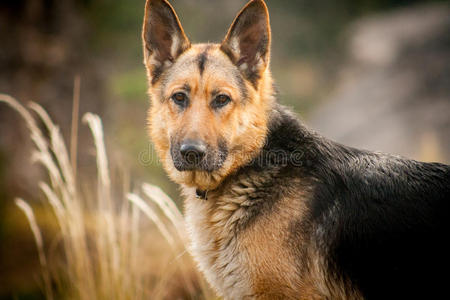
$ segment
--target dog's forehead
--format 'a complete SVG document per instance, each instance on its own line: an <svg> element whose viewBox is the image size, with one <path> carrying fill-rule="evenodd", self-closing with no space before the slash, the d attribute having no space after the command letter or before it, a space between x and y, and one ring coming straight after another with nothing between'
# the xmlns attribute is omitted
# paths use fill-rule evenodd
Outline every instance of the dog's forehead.
<svg viewBox="0 0 450 300"><path fill-rule="evenodd" d="M219 45L213 44L198 44L193 46L178 58L168 72L165 81L168 84L184 80L188 81L194 79L198 80L205 79L213 79L226 81L233 85L237 85L241 79L239 71L227 56L220 50Z"/></svg>

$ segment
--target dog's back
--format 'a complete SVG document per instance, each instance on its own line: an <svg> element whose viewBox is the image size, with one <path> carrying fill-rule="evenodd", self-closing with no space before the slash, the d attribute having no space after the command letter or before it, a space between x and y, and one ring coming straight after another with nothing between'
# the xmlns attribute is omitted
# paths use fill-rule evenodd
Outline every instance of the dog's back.
<svg viewBox="0 0 450 300"><path fill-rule="evenodd" d="M330 274L343 277L350 280L367 299L422 299L445 294L450 255L447 238L450 234L450 167L442 164L418 162L384 154L366 152L339 145L320 138L313 138L310 146L306 147L314 157L306 173L315 179L314 193L311 199L308 223L312 224L311 232L318 245L319 250L326 259Z"/></svg>

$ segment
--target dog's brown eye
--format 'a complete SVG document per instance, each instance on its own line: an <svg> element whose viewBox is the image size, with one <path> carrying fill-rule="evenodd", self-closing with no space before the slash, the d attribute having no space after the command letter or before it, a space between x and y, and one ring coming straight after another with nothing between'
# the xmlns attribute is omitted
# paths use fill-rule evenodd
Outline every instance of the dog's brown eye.
<svg viewBox="0 0 450 300"><path fill-rule="evenodd" d="M222 95L218 95L213 101L212 104L211 104L213 108L219 108L223 107L229 103L230 101L231 103L231 99L229 96L221 94Z"/></svg>
<svg viewBox="0 0 450 300"><path fill-rule="evenodd" d="M182 92L178 92L178 93L173 94L171 98L175 103L176 104L183 107L187 106L188 98L186 94Z"/></svg>

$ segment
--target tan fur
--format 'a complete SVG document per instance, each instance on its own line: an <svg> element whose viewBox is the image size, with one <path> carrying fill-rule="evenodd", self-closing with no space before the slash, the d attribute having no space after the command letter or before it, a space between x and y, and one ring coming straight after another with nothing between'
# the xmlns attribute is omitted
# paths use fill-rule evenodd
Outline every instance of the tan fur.
<svg viewBox="0 0 450 300"><path fill-rule="evenodd" d="M250 84L246 82L246 87L249 93L248 98L252 100L244 106L237 102L241 100L232 71L233 65L225 54L221 52L218 45L210 45L201 44L193 46L178 59L171 76L168 80L169 83L162 92L160 83L150 88L149 92L152 102L148 115L149 133L164 167L172 180L178 183L206 190L216 188L222 180L240 166L252 159L263 145L267 131L267 116L273 102L272 91L272 80L268 69L261 82L259 92ZM227 137L227 142L235 147L230 149L230 155L222 168L215 173L197 172L179 172L174 168L170 155L170 137L175 131L187 137L199 137L214 145L218 135ZM193 87L192 93L194 107L181 117L176 112L176 108L168 99L179 87L187 82ZM218 115L213 113L208 107L208 93L214 88L219 88L232 96L235 102ZM204 74L200 76L195 59L208 46L213 47L208 52L214 65L206 69ZM163 104L160 100L162 94L165 101Z"/></svg>
<svg viewBox="0 0 450 300"><path fill-rule="evenodd" d="M293 300L300 285L300 277L296 276L295 266L290 264L292 253L282 242L286 237L282 233L288 234L289 219L293 211L298 214L302 213L297 207L292 207L299 204L299 200L285 199L269 214L235 237L236 223L242 216L246 207L250 205L247 195L253 189L257 189L265 184L264 178L256 179L243 179L238 182L248 187L232 186L228 187L225 193L217 197L213 194L209 196L208 201L200 201L193 196L193 191L187 187L183 189L186 195L186 223L192 239L191 251L211 285L216 288L217 293L227 299L261 298L264 296L291 295ZM275 225L272 220L285 220ZM286 275L292 273L292 277ZM271 278L268 282L267 278Z"/></svg>
<svg viewBox="0 0 450 300"><path fill-rule="evenodd" d="M202 201L194 197L195 193L192 188L184 187L185 200L186 223L191 239L191 246L190 250L208 281L218 294L226 299L302 299L306 300L317 299L362 299L359 293L352 288L348 283L333 279L325 270L322 259L307 239L300 245L295 246L309 251L301 265L295 265L297 250L287 247L286 243L289 239L289 227L292 219L301 220L306 211L304 204L309 196L307 192L301 197L286 197L281 201L267 214L236 236L236 223L243 216L245 208L250 205L247 195L265 184L264 177L251 177L239 179L239 183L248 187L229 186L224 194L217 196L213 193L209 195L208 201Z"/></svg>
<svg viewBox="0 0 450 300"><path fill-rule="evenodd" d="M241 239L243 246L246 250L249 261L249 270L251 274L254 294L260 299L297 299L299 296L299 289L302 279L298 271L298 266L292 264L296 260L292 253L285 243L288 239L290 220L293 218L300 218L304 212L301 198L292 199L288 197L279 202L269 214L252 226L242 235Z"/></svg>
<svg viewBox="0 0 450 300"><path fill-rule="evenodd" d="M308 249L307 261L308 265L308 272L302 275L301 294L303 299L331 299L361 300L364 299L360 292L351 285L349 281L335 278L332 275L327 273L327 267L325 264L324 259L313 246Z"/></svg>

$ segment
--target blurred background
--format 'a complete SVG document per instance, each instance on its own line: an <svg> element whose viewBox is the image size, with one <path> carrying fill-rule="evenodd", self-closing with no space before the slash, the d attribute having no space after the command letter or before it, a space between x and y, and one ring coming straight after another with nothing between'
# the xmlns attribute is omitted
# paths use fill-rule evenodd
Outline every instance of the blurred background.
<svg viewBox="0 0 450 300"><path fill-rule="evenodd" d="M292 107L309 126L323 135L342 143L370 150L389 152L424 161L450 162L450 1L402 0L318 0L314 1L300 0L284 1L266 0L270 10L273 35L272 67L281 103ZM0 5L0 93L10 94L24 103L34 101L42 105L59 126L68 143L70 135L74 80L78 75L81 80L80 114L92 112L101 116L105 129L105 139L113 173L129 174L131 187L146 182L158 185L180 204L177 187L169 182L155 156L146 134L147 87L140 38L145 0L1 0ZM39 279L39 262L32 235L25 220L13 203L14 197L19 196L39 204L42 197L37 185L38 180L45 179L45 171L31 163L31 141L22 120L8 107L0 104L0 299L43 299ZM247 1L243 0L171 0L191 42L219 42L224 36L235 15ZM85 178L95 177L95 160L91 137L86 126L81 125L79 135L78 173ZM36 213L41 223L47 222L37 208ZM50 232L45 239L52 240Z"/></svg>

